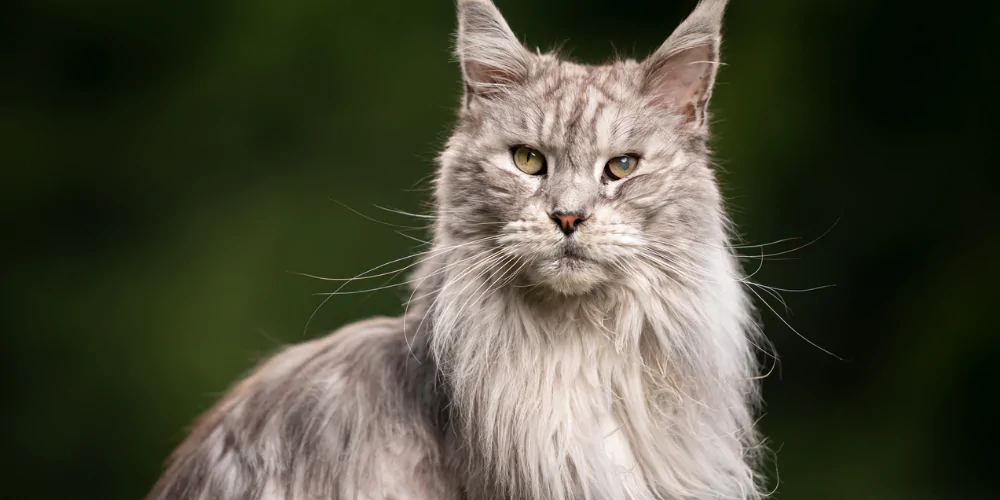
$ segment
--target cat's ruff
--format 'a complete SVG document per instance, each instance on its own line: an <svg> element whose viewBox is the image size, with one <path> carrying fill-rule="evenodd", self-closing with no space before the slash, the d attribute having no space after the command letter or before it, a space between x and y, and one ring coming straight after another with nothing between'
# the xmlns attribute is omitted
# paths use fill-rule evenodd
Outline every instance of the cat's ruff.
<svg viewBox="0 0 1000 500"><path fill-rule="evenodd" d="M415 268L412 299L403 318L374 319L349 325L324 338L288 348L264 363L205 414L175 453L149 500L487 499L594 500L757 499L763 496L755 469L761 443L753 426L759 397L754 349L761 341L729 241L730 229L707 150L708 106L717 69L725 0L703 0L655 54L643 61L622 60L603 66L584 66L524 49L490 0L459 0L458 54L466 89L457 127L441 155L436 179L433 245ZM520 164L512 160L512 150L524 155Z"/></svg>

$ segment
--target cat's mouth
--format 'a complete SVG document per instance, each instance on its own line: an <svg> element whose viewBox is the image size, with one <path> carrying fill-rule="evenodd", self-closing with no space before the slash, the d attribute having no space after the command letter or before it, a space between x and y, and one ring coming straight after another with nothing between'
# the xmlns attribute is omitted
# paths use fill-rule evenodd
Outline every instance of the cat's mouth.
<svg viewBox="0 0 1000 500"><path fill-rule="evenodd" d="M583 246L576 241L571 239L567 239L555 255L555 263L557 268L564 271L576 272L593 266L596 262L588 253Z"/></svg>
<svg viewBox="0 0 1000 500"><path fill-rule="evenodd" d="M524 270L526 281L534 286L543 285L562 294L573 295L584 293L612 278L602 253L585 235L577 233L567 236L546 224L537 228L523 228L513 223L501 240L501 244L506 245L511 253L520 256L528 262Z"/></svg>
<svg viewBox="0 0 1000 500"><path fill-rule="evenodd" d="M586 292L607 279L607 277L602 267L577 244L568 242L556 254L547 266L538 269L544 281L553 289L564 294L572 295Z"/></svg>
<svg viewBox="0 0 1000 500"><path fill-rule="evenodd" d="M576 261L583 261L587 259L578 245L572 242L567 242L562 251L558 259L571 262Z"/></svg>

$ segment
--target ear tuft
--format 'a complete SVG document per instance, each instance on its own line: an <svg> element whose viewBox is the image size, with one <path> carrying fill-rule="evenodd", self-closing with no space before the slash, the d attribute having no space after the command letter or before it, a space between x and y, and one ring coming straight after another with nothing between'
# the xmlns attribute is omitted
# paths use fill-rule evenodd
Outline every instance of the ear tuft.
<svg viewBox="0 0 1000 500"><path fill-rule="evenodd" d="M645 67L645 89L655 104L663 105L681 113L694 128L703 128L707 123L707 110L720 61L721 31L727 0L701 0L691 15L681 24L661 47L643 63Z"/></svg>
<svg viewBox="0 0 1000 500"><path fill-rule="evenodd" d="M486 95L504 86L521 82L527 77L529 67L528 63L530 55L517 39L500 13L490 0L458 0L458 30L456 48L456 53L461 64L468 95Z"/></svg>

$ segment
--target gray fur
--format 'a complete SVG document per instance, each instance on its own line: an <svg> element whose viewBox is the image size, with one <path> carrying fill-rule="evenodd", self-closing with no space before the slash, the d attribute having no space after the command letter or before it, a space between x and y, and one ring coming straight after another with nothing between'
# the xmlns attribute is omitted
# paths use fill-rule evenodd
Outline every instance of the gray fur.
<svg viewBox="0 0 1000 500"><path fill-rule="evenodd" d="M755 469L760 444L753 421L759 397L754 349L760 339L729 241L729 225L710 163L707 108L717 67L724 0L705 0L656 53L643 62L625 60L602 66L581 65L525 50L489 0L460 0L457 48L467 88L458 125L439 160L433 247L419 260L406 313L402 318L371 320L351 325L325 338L289 348L265 363L205 415L175 454L149 499L540 499L756 499L763 496ZM513 166L510 150L526 144L547 156L548 173L530 177ZM605 162L626 153L641 157L636 173L619 181L602 176ZM575 234L564 235L550 217L555 211L580 213L586 218Z"/></svg>

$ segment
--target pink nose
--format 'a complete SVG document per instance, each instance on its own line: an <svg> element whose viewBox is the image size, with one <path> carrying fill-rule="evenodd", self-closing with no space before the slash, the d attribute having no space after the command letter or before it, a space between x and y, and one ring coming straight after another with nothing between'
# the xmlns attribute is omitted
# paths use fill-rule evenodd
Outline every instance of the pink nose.
<svg viewBox="0 0 1000 500"><path fill-rule="evenodd" d="M574 232L579 224L583 222L584 218L578 214L560 212L556 212L551 215L553 220L557 223L564 234L568 235Z"/></svg>

